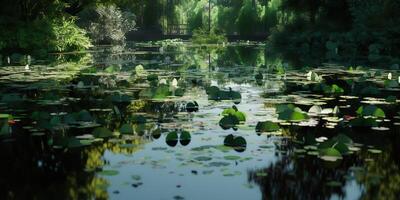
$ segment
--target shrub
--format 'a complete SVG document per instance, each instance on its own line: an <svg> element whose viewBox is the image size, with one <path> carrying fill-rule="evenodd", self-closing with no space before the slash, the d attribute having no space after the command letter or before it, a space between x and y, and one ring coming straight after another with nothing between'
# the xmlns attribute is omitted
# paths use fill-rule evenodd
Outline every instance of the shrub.
<svg viewBox="0 0 400 200"><path fill-rule="evenodd" d="M202 44L209 44L222 43L227 41L227 38L222 34L216 34L218 33L211 31L210 34L207 30L203 29L197 29L193 31L192 41L193 43Z"/></svg>
<svg viewBox="0 0 400 200"><path fill-rule="evenodd" d="M0 32L0 51L7 54L18 53L24 53L34 55L32 56L44 58L48 52L59 52L81 50L88 49L91 45L89 38L86 36L86 32L75 25L75 18L71 17L58 17L54 18L46 17L39 18L31 22L26 22L18 21L10 27L10 24L0 24L1 29L6 31Z"/></svg>
<svg viewBox="0 0 400 200"><path fill-rule="evenodd" d="M98 6L85 9L85 10L78 14L79 18L78 25L84 28L88 33L90 38L96 43L120 43L125 41L125 37L126 33L130 31L135 29L135 16L132 12L123 11L119 8L114 5L98 5Z"/></svg>

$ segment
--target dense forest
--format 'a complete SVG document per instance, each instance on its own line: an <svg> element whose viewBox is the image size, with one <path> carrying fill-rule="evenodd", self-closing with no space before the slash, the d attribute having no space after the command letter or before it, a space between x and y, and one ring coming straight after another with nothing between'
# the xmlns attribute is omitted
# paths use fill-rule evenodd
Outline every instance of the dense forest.
<svg viewBox="0 0 400 200"><path fill-rule="evenodd" d="M30 54L36 57L42 57L51 52L58 52L83 50L100 43L118 43L125 40L127 33L149 31L153 33L165 34L172 33L178 29L178 34L191 34L195 30L230 35L238 35L247 40L253 35L265 35L265 41L276 53L304 63L313 63L323 57L327 61L355 63L361 60L371 64L384 63L388 65L399 63L398 56L400 49L400 33L398 11L400 7L400 2L396 0L339 0L335 1L323 0L183 0L139 0L135 1L125 0L86 0L82 1L74 0L40 0L36 1L24 0L15 1L5 0L0 10L0 51L2 55L23 54Z"/></svg>

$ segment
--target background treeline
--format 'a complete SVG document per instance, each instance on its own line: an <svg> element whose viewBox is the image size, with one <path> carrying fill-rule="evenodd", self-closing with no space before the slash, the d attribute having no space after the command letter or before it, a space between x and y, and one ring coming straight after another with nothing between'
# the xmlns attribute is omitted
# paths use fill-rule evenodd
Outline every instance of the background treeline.
<svg viewBox="0 0 400 200"><path fill-rule="evenodd" d="M93 44L112 43L118 43L125 40L126 33L134 31L146 31L160 35L175 31L170 29L184 29L179 33L190 34L199 29L207 31L210 26L213 33L234 34L242 36L267 35L266 40L268 45L272 52L299 62L310 63L329 61L339 62L343 61L356 63L361 60L371 63L399 63L398 56L400 52L400 13L400 0L217 0L34 0L2 0L0 12L0 53L4 55L14 52L37 55L44 55L49 52L73 51L86 49Z"/></svg>
<svg viewBox="0 0 400 200"><path fill-rule="evenodd" d="M359 64L391 66L398 68L400 48L400 0L334 0L280 0L278 8L278 22L275 26L271 27L271 35L269 36L268 43L273 53L279 53L287 58L291 58L299 63L305 64L317 64L321 62L342 62L348 64Z"/></svg>

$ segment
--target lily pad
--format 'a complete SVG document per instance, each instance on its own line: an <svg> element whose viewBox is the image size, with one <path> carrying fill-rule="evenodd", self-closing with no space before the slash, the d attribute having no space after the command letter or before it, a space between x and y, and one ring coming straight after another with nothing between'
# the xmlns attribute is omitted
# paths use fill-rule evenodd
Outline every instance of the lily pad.
<svg viewBox="0 0 400 200"><path fill-rule="evenodd" d="M280 130L280 126L276 123L270 121L266 121L264 122L258 122L256 126L256 132L274 132Z"/></svg>
<svg viewBox="0 0 400 200"><path fill-rule="evenodd" d="M130 135L134 134L134 131L131 125L129 124L123 124L120 128L120 130L119 130L121 134L125 134Z"/></svg>
<svg viewBox="0 0 400 200"><path fill-rule="evenodd" d="M92 133L94 137L99 138L108 138L112 136L113 135L111 131L108 129L104 127L98 127L94 129Z"/></svg>

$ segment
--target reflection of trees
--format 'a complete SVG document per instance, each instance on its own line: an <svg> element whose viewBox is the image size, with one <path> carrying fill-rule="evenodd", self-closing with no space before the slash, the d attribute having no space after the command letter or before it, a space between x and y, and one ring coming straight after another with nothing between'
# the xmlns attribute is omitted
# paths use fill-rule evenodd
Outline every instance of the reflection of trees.
<svg viewBox="0 0 400 200"><path fill-rule="evenodd" d="M329 199L334 193L341 198L347 197L344 189L347 178L355 178L356 182L362 187L362 192L361 199L397 199L400 194L400 173L398 161L399 139L397 136L390 141L385 142L382 153L376 154L369 152L365 149L355 155L347 155L341 162L336 164L324 162L314 156L303 155L294 152L294 148L299 145L294 144L291 140L283 140L282 144L277 146L277 152L282 152L278 161L265 168L250 171L248 175L249 181L257 184L260 188L264 199ZM361 133L357 132L358 136L354 138L364 142L373 142L379 144L389 138L380 136L377 138L370 134L366 133L360 136ZM343 186L328 186L333 180L335 184L339 183ZM297 128L296 133L300 134L306 134ZM286 134L291 135L295 134L291 131L286 131ZM394 127L392 127L394 133L399 130ZM258 176L259 173L266 174L266 176ZM301 136L297 135L298 140Z"/></svg>
<svg viewBox="0 0 400 200"><path fill-rule="evenodd" d="M2 165L0 165L0 199L107 199L107 192L101 187L106 185L105 180L94 176L94 172L83 171L87 159L90 155L74 149L66 152L55 149L51 150L47 148L43 149L26 140L21 139L1 146L0 157L2 161ZM32 150L29 151L25 150L28 148Z"/></svg>
<svg viewBox="0 0 400 200"><path fill-rule="evenodd" d="M262 192L263 199L328 199L333 193L337 193L340 196L344 197L344 194L340 187L336 189L326 186L326 183L333 180L336 181L344 182L344 177L345 171L338 169L330 169L324 168L318 160L314 158L294 159L289 156L283 156L279 161L266 168L249 172L249 181L258 184ZM266 176L257 176L259 172L268 174Z"/></svg>
<svg viewBox="0 0 400 200"><path fill-rule="evenodd" d="M365 193L362 195L362 199L398 199L400 194L400 170L398 164L389 151L388 149L381 154L372 157L374 160L370 162L365 162L366 170L361 172L357 173L356 178L357 182L363 185L365 189ZM393 153L398 155L398 151Z"/></svg>
<svg viewBox="0 0 400 200"><path fill-rule="evenodd" d="M100 177L96 176L95 171L101 170L106 162L103 158L104 152L108 150L114 153L123 154L132 154L140 150L143 144L149 141L150 135L134 136L127 139L111 139L107 142L94 144L88 147L64 150L65 149L53 149L48 147L42 148L43 143L38 144L34 141L27 140L27 138L12 142L4 143L0 146L0 158L2 162L0 166L0 199L108 199L107 188L108 184L106 180ZM28 152L26 149L32 149Z"/></svg>

